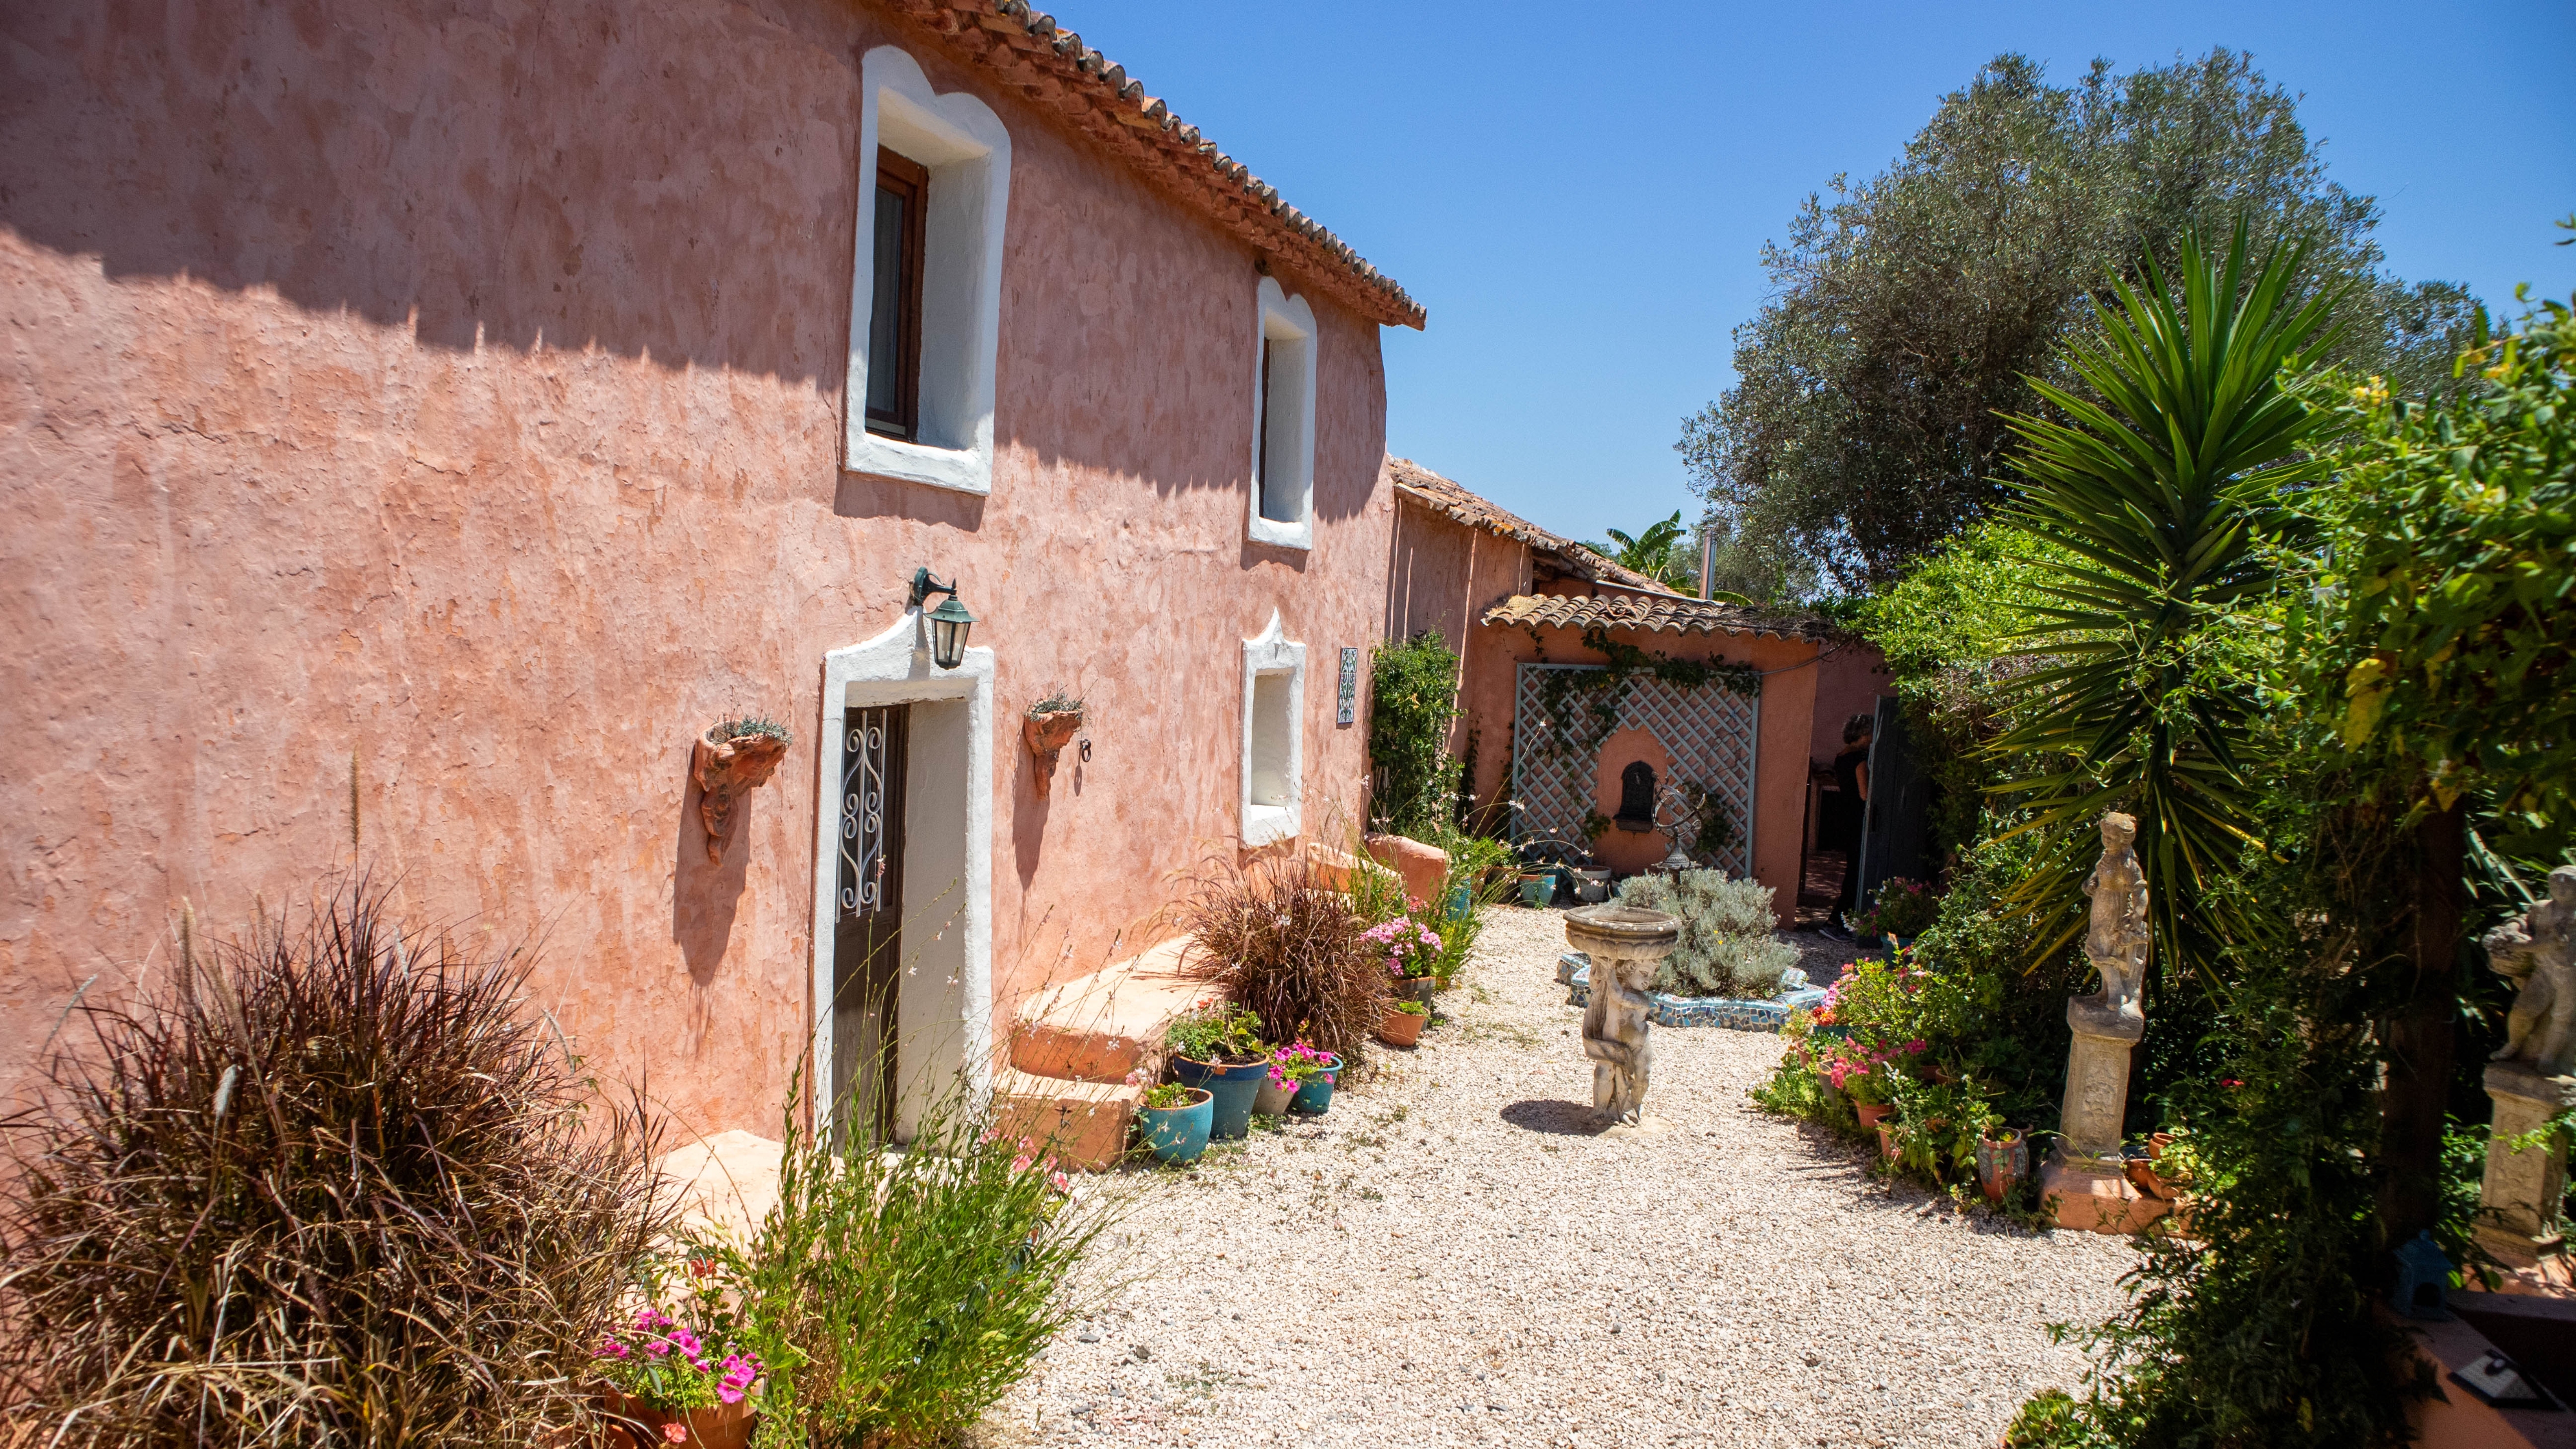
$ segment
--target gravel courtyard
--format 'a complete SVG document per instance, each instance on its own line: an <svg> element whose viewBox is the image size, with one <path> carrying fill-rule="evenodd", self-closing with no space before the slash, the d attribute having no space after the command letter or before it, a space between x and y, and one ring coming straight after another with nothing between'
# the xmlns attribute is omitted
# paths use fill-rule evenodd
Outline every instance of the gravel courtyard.
<svg viewBox="0 0 2576 1449"><path fill-rule="evenodd" d="M1129 1173L1111 1185L1140 1193L1097 1271L1109 1305L1057 1343L979 1431L993 1445L1177 1444L1319 1446L1467 1444L1964 1446L1991 1444L2028 1392L2078 1383L2083 1360L2046 1339L2048 1321L2098 1321L2122 1301L2115 1280L2133 1259L2124 1241L2080 1233L2037 1235L1950 1212L1946 1200L1869 1179L1857 1152L1754 1110L1743 1096L1778 1058L1777 1037L1715 1029L1657 1030L1649 1111L1670 1123L1663 1135L1619 1141L1592 1135L1577 1016L1553 980L1562 916L1499 907L1469 973L1416 1053L1379 1051L1376 1074L1343 1090L1329 1116L1209 1152L1193 1173Z"/></svg>

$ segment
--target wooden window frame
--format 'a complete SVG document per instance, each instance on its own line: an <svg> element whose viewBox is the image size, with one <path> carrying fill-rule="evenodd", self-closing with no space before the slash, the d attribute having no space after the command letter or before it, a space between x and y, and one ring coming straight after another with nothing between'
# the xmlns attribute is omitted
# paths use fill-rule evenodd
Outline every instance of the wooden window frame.
<svg viewBox="0 0 2576 1449"><path fill-rule="evenodd" d="M893 359L869 357L870 370L892 363L896 374L897 415L884 418L862 398L867 432L907 441L919 442L919 390L921 367L922 295L929 171L925 166L882 146L877 152L876 193L893 192L906 202L901 265L895 284L896 321ZM872 299L872 308L883 304L885 298Z"/></svg>

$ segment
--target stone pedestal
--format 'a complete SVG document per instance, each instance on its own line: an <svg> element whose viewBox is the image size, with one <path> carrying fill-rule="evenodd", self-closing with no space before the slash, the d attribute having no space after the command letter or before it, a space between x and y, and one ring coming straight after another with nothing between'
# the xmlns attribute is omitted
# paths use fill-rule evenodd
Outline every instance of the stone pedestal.
<svg viewBox="0 0 2576 1449"><path fill-rule="evenodd" d="M2106 1008L2086 998L2068 1001L2068 1021L2073 1034L2061 1118L2061 1142L2041 1169L2041 1190L2053 1221L2064 1228L2119 1233L2136 1231L2164 1214L2171 1205L2140 1192L2127 1180L2123 1152L2125 1104L2132 1052L2144 1033L2143 1017Z"/></svg>
<svg viewBox="0 0 2576 1449"><path fill-rule="evenodd" d="M2100 1011L2081 999L2068 1002L2068 1021L2073 1033L2061 1119L2062 1142L2058 1153L2071 1164L2103 1167L2116 1174L2123 1171L2122 1150L2126 1092L2130 1074L2131 1053L2145 1032L2143 1018Z"/></svg>
<svg viewBox="0 0 2576 1449"><path fill-rule="evenodd" d="M2533 1265L2540 1257L2561 1252L2565 1243L2558 1207L2566 1186L2566 1143L2556 1139L2517 1153L2508 1144L2512 1138L2533 1131L2576 1102L2576 1078L2544 1075L2518 1060L2490 1064L2484 1078L2493 1106L2493 1124L2481 1192L2481 1216L2474 1233L2480 1244L2515 1268Z"/></svg>
<svg viewBox="0 0 2576 1449"><path fill-rule="evenodd" d="M1647 1088L1651 1056L1649 1038L1650 987L1659 961L1679 944L1680 922L1669 914L1613 903L1572 910L1566 917L1566 936L1570 946L1586 953L1592 963L1583 1025L1584 1053L1595 1062L1594 1105L1613 1125L1634 1128L1644 1126L1643 1099Z"/></svg>

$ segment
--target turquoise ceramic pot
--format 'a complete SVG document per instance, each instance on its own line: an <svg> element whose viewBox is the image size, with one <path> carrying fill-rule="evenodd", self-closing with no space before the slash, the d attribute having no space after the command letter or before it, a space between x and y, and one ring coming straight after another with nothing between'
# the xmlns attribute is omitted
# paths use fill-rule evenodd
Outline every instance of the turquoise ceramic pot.
<svg viewBox="0 0 2576 1449"><path fill-rule="evenodd" d="M1155 1158L1165 1163L1186 1164L1198 1158L1208 1145L1212 1120L1213 1097L1206 1090L1199 1090L1197 1102L1182 1107L1163 1109L1146 1108L1141 1111L1145 1143Z"/></svg>
<svg viewBox="0 0 2576 1449"><path fill-rule="evenodd" d="M1303 1115L1322 1115L1328 1111L1335 1087L1338 1070L1342 1064L1338 1057L1333 1057L1326 1068L1300 1086L1290 1103L1289 1111Z"/></svg>
<svg viewBox="0 0 2576 1449"><path fill-rule="evenodd" d="M1269 1073L1267 1061L1228 1066L1173 1058L1174 1078L1185 1085L1204 1088L1213 1095L1213 1114L1210 1136L1223 1141L1247 1136L1255 1097Z"/></svg>
<svg viewBox="0 0 2576 1449"><path fill-rule="evenodd" d="M1452 891L1448 905L1448 915L1453 920L1465 920L1474 914L1474 890L1465 886L1461 886Z"/></svg>
<svg viewBox="0 0 2576 1449"><path fill-rule="evenodd" d="M1520 892L1522 904L1526 907L1541 908L1552 903L1556 881L1552 874L1523 875L1520 881Z"/></svg>

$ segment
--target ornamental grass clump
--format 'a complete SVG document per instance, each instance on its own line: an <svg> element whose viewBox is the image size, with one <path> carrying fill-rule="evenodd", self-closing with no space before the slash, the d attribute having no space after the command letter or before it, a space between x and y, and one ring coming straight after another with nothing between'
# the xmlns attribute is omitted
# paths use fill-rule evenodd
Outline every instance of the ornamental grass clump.
<svg viewBox="0 0 2576 1449"><path fill-rule="evenodd" d="M167 986L128 1003L81 1008L91 1040L50 1058L39 1103L6 1122L8 1161L0 1171L0 1395L9 1421L32 1441L58 1445L474 1445L536 1442L587 1419L591 1351L671 1210L649 1165L657 1143L640 1107L600 1102L561 1042L524 1004L525 957L472 955L442 933L399 927L383 890L357 880L295 915L258 920L247 943L201 948L187 919Z"/></svg>
<svg viewBox="0 0 2576 1449"><path fill-rule="evenodd" d="M1317 863L1302 856L1266 859L1244 868L1227 867L1201 884L1180 909L1179 921L1193 938L1185 968L1259 1016L1275 1036L1292 1036L1346 1056L1377 1027L1384 1015L1389 986L1384 954L1365 938L1366 924Z"/></svg>
<svg viewBox="0 0 2576 1449"><path fill-rule="evenodd" d="M1782 977L1799 959L1796 949L1772 937L1778 920L1770 908L1771 889L1750 880L1736 880L1717 870L1691 870L1672 876L1656 874L1633 877L1621 884L1618 897L1623 904L1672 914L1682 922L1680 944L1660 965L1653 989L1678 995L1765 1000L1777 995Z"/></svg>

